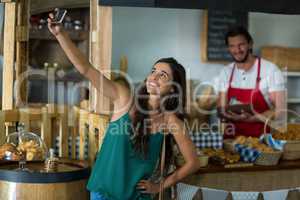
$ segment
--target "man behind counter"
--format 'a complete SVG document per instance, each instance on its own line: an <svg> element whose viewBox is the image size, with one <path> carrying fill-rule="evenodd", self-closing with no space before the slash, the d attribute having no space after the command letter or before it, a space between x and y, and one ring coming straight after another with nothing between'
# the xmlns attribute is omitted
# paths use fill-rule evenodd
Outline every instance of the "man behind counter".
<svg viewBox="0 0 300 200"><path fill-rule="evenodd" d="M271 116L279 117L280 113L285 107L285 88L283 75L276 65L264 59L255 56L252 51L253 45L253 39L246 29L242 27L235 27L228 31L225 37L225 42L234 61L224 68L219 75L219 99L218 104L220 117L228 123L225 129L224 136L226 138L232 138L239 135L258 137L264 132L264 124L266 119ZM234 104L247 104L251 106L252 113L242 111L238 114L227 109L228 106Z"/></svg>

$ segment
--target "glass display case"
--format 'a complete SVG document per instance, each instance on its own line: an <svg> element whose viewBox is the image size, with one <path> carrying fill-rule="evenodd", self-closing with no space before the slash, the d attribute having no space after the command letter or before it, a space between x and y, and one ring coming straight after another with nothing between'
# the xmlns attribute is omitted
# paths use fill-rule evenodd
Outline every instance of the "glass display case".
<svg viewBox="0 0 300 200"><path fill-rule="evenodd" d="M19 160L34 161L45 161L48 150L43 140L36 134L31 132L23 131L19 131L10 134L6 137L6 141L0 148L0 159L2 160L21 161Z"/></svg>

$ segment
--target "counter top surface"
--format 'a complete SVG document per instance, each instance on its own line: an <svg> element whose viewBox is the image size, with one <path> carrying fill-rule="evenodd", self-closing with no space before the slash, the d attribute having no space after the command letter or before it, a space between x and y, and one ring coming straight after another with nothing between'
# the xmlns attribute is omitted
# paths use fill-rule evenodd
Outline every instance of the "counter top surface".
<svg viewBox="0 0 300 200"><path fill-rule="evenodd" d="M87 161L83 161L66 159L60 159L58 163L57 170L53 171L46 171L44 162L40 161L28 162L25 166L25 170L18 169L19 165L17 161L0 161L0 180L13 182L26 183L49 183L66 182L80 180L88 178L90 173L90 168Z"/></svg>
<svg viewBox="0 0 300 200"><path fill-rule="evenodd" d="M201 175L199 174L210 173L216 173L229 172L233 172L252 171L266 171L275 170L294 169L300 169L300 160L290 161L285 161L281 160L278 165L272 166L263 166L255 165L246 167L242 167L226 168L224 166L218 165L209 164L207 167L203 168L202 168L195 174Z"/></svg>

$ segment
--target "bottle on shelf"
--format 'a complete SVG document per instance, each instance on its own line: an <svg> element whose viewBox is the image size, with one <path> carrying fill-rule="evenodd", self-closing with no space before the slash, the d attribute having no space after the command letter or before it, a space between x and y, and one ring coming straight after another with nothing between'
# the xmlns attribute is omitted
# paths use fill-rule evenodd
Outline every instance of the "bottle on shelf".
<svg viewBox="0 0 300 200"><path fill-rule="evenodd" d="M83 29L82 22L79 20L74 20L73 24L74 22L74 30L82 30Z"/></svg>
<svg viewBox="0 0 300 200"><path fill-rule="evenodd" d="M53 63L53 67L56 71L59 67L59 64L56 62Z"/></svg>
<svg viewBox="0 0 300 200"><path fill-rule="evenodd" d="M70 16L66 16L64 23L64 27L66 30L70 30L74 28L73 27L72 20Z"/></svg>
<svg viewBox="0 0 300 200"><path fill-rule="evenodd" d="M47 21L44 19L40 19L39 22L38 29L40 30L45 28L47 24Z"/></svg>
<svg viewBox="0 0 300 200"><path fill-rule="evenodd" d="M49 67L49 63L48 62L44 62L44 64L43 65L45 70L47 71Z"/></svg>

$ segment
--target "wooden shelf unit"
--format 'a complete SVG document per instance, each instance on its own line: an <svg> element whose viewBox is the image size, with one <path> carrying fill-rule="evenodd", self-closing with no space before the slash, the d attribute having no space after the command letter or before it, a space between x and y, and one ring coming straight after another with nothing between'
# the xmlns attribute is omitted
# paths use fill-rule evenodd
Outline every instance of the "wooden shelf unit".
<svg viewBox="0 0 300 200"><path fill-rule="evenodd" d="M55 38L48 29L47 24L41 25L35 21L39 21L42 19L47 20L48 12L36 14L34 14L35 19L32 23L29 32L29 65L33 69L33 74L28 77L29 84L28 103L58 103L60 102L48 102L48 97L54 95L55 101L59 98L64 98L64 103L69 103L69 97L63 97L59 96L72 90L74 90L67 85L73 85L86 80L77 70L70 70L74 67L65 54ZM67 17L69 17L68 23L73 23L73 28L72 26L65 30L71 39L87 58L89 54L89 35L90 13L89 8L84 7L82 8L67 8L67 14L62 25L67 21ZM64 74L62 77L56 75L48 77L47 71L47 70L63 70ZM80 20L82 24L82 30L75 30L74 25L74 20ZM80 99L84 98L82 94L83 90L79 89L80 91ZM48 69L44 67L47 62L49 67ZM53 69L54 65L57 65L58 69ZM34 70L44 70L39 72L35 71ZM65 88L61 88L62 83L63 84Z"/></svg>
<svg viewBox="0 0 300 200"><path fill-rule="evenodd" d="M30 29L29 36L30 39L33 40L56 40L53 35L49 32L48 28L43 28L45 29ZM84 30L75 30L69 31L71 30L67 30L67 32L70 37L73 41L81 41L88 40L89 36L89 32Z"/></svg>

